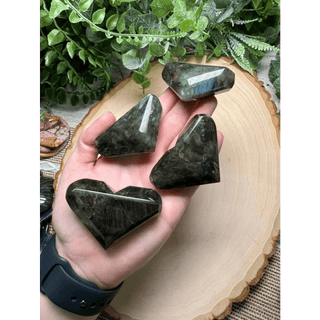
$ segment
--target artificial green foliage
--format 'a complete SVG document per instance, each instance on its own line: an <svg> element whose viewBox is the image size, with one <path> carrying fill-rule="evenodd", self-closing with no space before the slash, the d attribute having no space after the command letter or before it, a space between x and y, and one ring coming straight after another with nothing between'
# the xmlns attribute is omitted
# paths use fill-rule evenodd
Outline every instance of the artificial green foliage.
<svg viewBox="0 0 320 320"><path fill-rule="evenodd" d="M275 60L272 61L270 66L269 73L269 78L273 85L276 92L277 97L280 99L280 55L277 55Z"/></svg>
<svg viewBox="0 0 320 320"><path fill-rule="evenodd" d="M41 97L56 103L66 103L69 95L72 106L81 102L86 103L96 98L101 99L106 91L113 85L110 73L112 67L120 71L119 63L134 73L133 78L144 89L151 85L147 75L151 68L150 63L153 57L157 57L160 63L165 64L175 58L184 59L190 54L201 57L207 54L207 59L224 55L232 58L243 68L252 74L267 51L275 50L279 40L280 26L280 0L110 0L41 0L40 5Z"/></svg>

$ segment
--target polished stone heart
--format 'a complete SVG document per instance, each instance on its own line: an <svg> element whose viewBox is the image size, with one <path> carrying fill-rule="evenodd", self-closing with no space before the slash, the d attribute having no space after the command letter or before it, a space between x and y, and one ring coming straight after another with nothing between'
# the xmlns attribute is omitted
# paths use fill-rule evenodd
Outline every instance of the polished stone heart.
<svg viewBox="0 0 320 320"><path fill-rule="evenodd" d="M164 80L180 98L183 101L189 101L207 97L216 94L228 91L233 87L235 80L235 75L232 71L225 67L204 65L192 64L177 62L171 62L166 64L165 68L163 69L162 76Z"/></svg>
<svg viewBox="0 0 320 320"><path fill-rule="evenodd" d="M216 126L212 118L205 114L199 114L191 119L179 137L175 146L164 154L154 167L150 175L150 180L158 189L168 189L193 186L211 183L220 182L219 161L219 156Z"/></svg>
<svg viewBox="0 0 320 320"><path fill-rule="evenodd" d="M82 221L92 234L105 249L110 246L112 242L119 238L161 211L162 202L160 196L155 190L151 189L129 186L115 193L107 186L104 182L90 179L82 179L74 182L68 187L66 194L66 200L71 208Z"/></svg>
<svg viewBox="0 0 320 320"><path fill-rule="evenodd" d="M101 155L110 157L130 154L154 152L156 145L160 120L162 112L162 107L158 97L152 94L149 94L145 97L103 133L96 138L95 143L95 148Z"/></svg>

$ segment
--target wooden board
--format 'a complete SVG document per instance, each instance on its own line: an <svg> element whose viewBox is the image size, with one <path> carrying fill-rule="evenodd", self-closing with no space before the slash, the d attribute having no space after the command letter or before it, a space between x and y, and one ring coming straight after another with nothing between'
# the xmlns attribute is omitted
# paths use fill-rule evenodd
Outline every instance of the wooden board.
<svg viewBox="0 0 320 320"><path fill-rule="evenodd" d="M259 281L268 262L268 257L275 251L275 242L280 232L280 174L279 119L276 115L276 107L270 100L270 95L264 88L261 82L225 58L206 63L212 65L227 66L236 73L236 82L231 91L217 96L218 106L213 115L217 127L224 135L224 143L220 154L221 182L217 184L206 185L199 188L185 214L175 230L160 252L146 265L125 281L123 287L111 304L122 315L121 320L182 320L192 319L199 320L222 319L230 313L233 302L242 301L248 293L250 287ZM152 85L143 93L140 87L130 77L123 80L108 93L103 100L93 107L76 129L71 144L65 155L55 182L56 187L62 170L74 147L81 132L106 111L112 111L118 119L146 94L151 93L160 96L167 87L161 76L163 66L156 62L148 75ZM200 59L193 57L187 62L206 64L205 58Z"/></svg>

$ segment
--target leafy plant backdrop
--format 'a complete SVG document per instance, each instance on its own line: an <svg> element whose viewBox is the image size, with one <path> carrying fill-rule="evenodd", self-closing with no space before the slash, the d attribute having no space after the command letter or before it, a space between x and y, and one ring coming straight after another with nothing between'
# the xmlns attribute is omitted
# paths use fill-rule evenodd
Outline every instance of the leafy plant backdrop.
<svg viewBox="0 0 320 320"><path fill-rule="evenodd" d="M81 101L85 104L94 99L101 99L113 84L110 73L111 67L120 71L119 64L134 72L134 79L143 89L151 85L147 75L150 69L150 60L154 57L159 57L159 62L164 64L175 58L182 59L191 54L201 57L208 53L207 59L224 55L232 58L243 68L252 74L267 51L274 50L278 51L280 28L280 0L127 0L40 0L40 35L41 97L52 103L65 104L69 94L71 104L76 105ZM280 79L279 63L273 66L272 79L276 76Z"/></svg>

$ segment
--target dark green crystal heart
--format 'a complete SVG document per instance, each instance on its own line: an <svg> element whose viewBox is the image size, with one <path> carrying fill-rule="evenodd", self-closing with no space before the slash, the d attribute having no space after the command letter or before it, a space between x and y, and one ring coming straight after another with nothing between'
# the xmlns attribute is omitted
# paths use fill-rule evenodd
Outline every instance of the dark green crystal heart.
<svg viewBox="0 0 320 320"><path fill-rule="evenodd" d="M101 155L111 157L130 154L154 152L156 145L160 120L162 112L162 106L157 96L149 94L145 97L103 133L96 138L95 143L95 148Z"/></svg>
<svg viewBox="0 0 320 320"><path fill-rule="evenodd" d="M160 196L155 190L151 189L129 186L115 193L102 181L87 179L83 179L73 182L68 188L66 194L66 200L71 208L82 221L92 234L105 249L110 246L112 242L119 238L161 211L162 202Z"/></svg>
<svg viewBox="0 0 320 320"><path fill-rule="evenodd" d="M232 88L235 82L235 74L229 69L225 67L192 64L177 62L171 62L166 64L165 68L163 69L162 76L163 79L179 97L183 101L190 101L228 91Z"/></svg>
<svg viewBox="0 0 320 320"><path fill-rule="evenodd" d="M154 167L150 175L150 180L158 189L168 189L184 187L220 182L219 160L219 156L216 125L211 117L205 114L199 114L191 119L181 134L175 146L164 154Z"/></svg>

